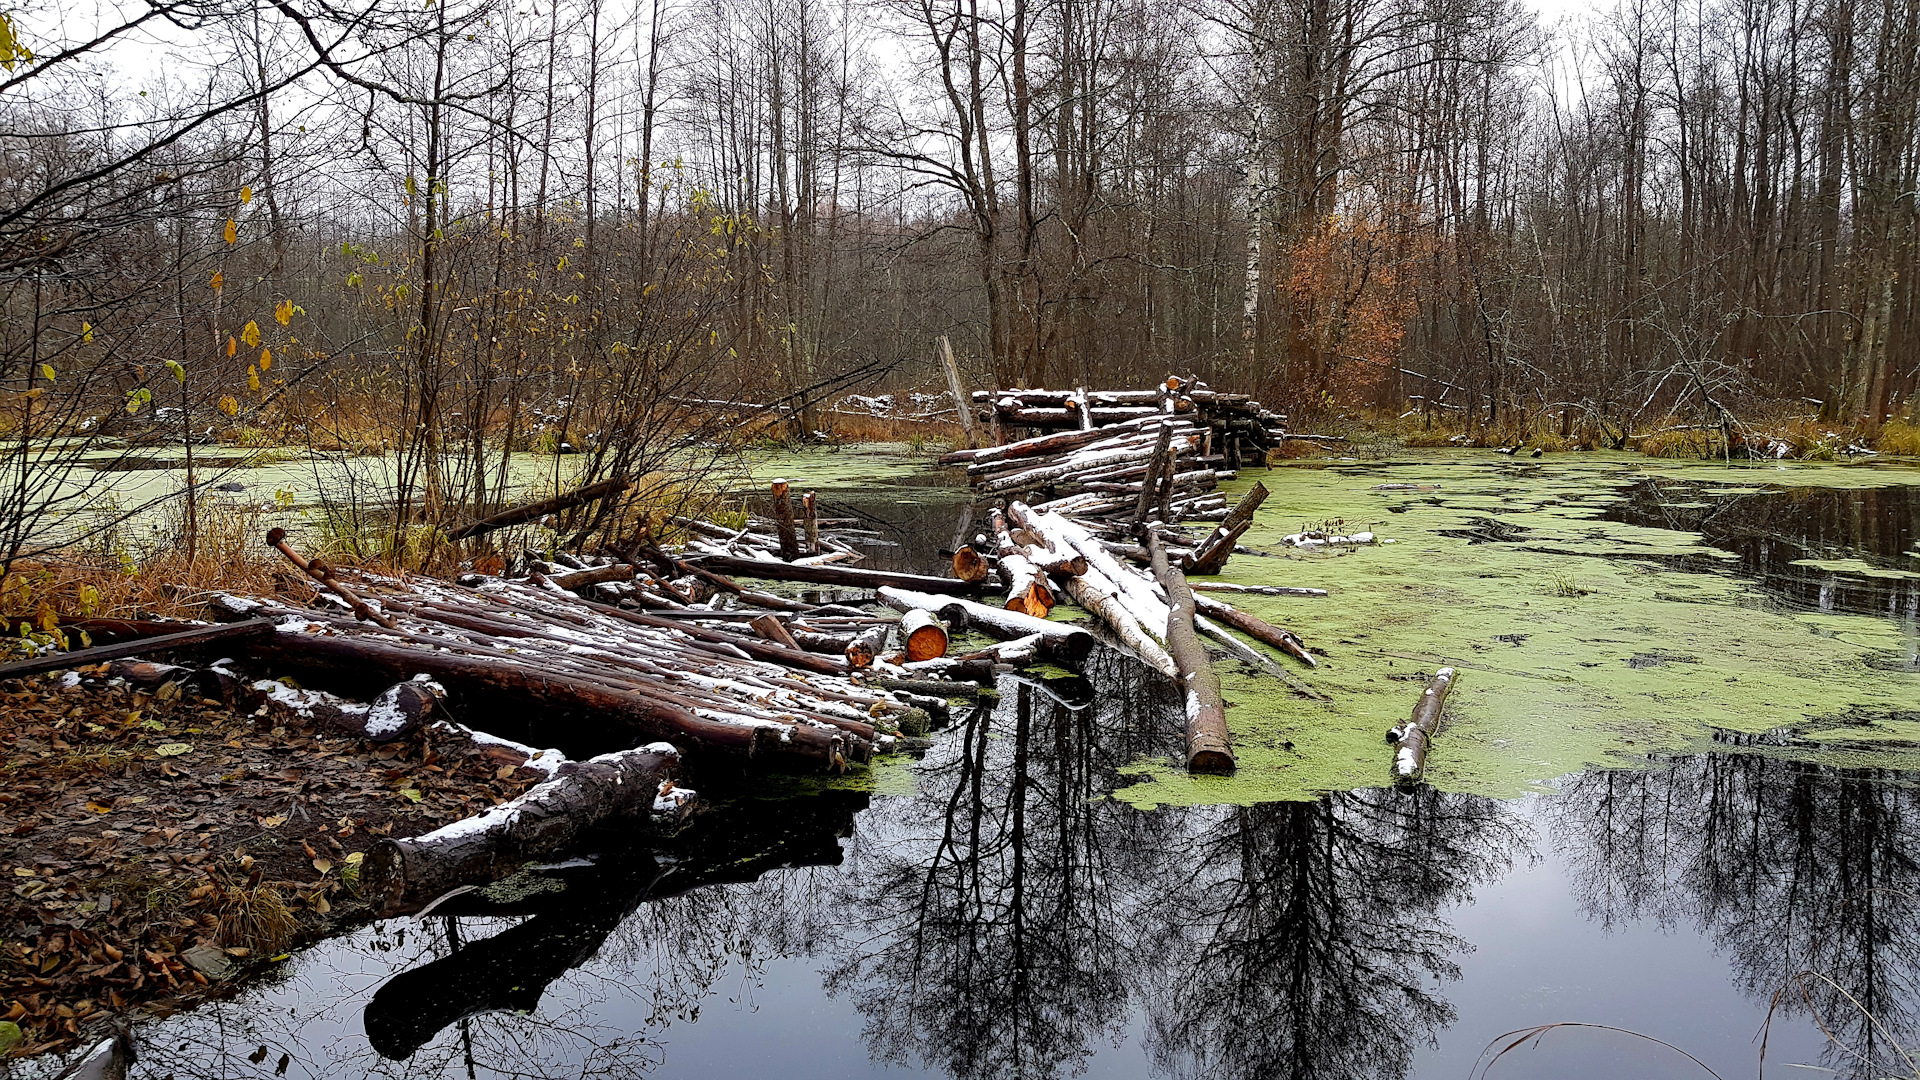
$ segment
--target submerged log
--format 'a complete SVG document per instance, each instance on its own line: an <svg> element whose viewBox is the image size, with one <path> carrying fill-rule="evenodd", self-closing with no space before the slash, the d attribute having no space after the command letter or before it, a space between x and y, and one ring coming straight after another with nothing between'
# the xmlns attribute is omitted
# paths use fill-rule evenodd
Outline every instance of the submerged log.
<svg viewBox="0 0 1920 1080"><path fill-rule="evenodd" d="M903 614L900 624L906 655L909 661L922 661L944 657L948 650L948 633L935 614L925 609L914 609Z"/></svg>
<svg viewBox="0 0 1920 1080"><path fill-rule="evenodd" d="M1168 651L1176 665L1186 711L1185 734L1187 765L1190 772L1225 773L1236 768L1231 748L1220 681L1196 633L1194 600L1182 572L1172 566L1156 533L1146 536L1155 575L1171 600L1167 632Z"/></svg>
<svg viewBox="0 0 1920 1080"><path fill-rule="evenodd" d="M367 901L377 915L388 916L462 886L492 882L532 859L564 852L595 826L640 820L656 827L677 824L690 811L694 793L673 785L679 773L679 752L668 743L657 744L561 765L551 779L484 813L416 837L378 842L365 859L360 878Z"/></svg>
<svg viewBox="0 0 1920 1080"><path fill-rule="evenodd" d="M1196 574L1205 575L1217 574L1224 566L1238 539L1251 526L1256 511L1269 495L1268 488L1257 482L1234 506L1227 516L1208 538L1196 550L1191 571Z"/></svg>
<svg viewBox="0 0 1920 1080"><path fill-rule="evenodd" d="M136 655L153 656L215 642L267 637L274 633L273 620L261 618L238 623L195 627L159 636L47 655L0 665L0 681L89 665Z"/></svg>
<svg viewBox="0 0 1920 1080"><path fill-rule="evenodd" d="M1389 732L1387 740L1398 744L1393 768L1396 781L1414 781L1422 776L1430 739L1437 729L1445 700L1455 676L1454 668L1444 666L1436 672L1430 684L1414 707L1409 720Z"/></svg>
<svg viewBox="0 0 1920 1080"><path fill-rule="evenodd" d="M726 556L712 555L699 560L705 567L740 576L857 588L874 588L889 586L915 590L951 593L979 593L987 590L986 584L957 579L838 566L800 566Z"/></svg>
<svg viewBox="0 0 1920 1080"><path fill-rule="evenodd" d="M546 515L623 493L634 484L630 478L619 476L587 485L572 492L509 509L450 531L447 535L448 540L457 541L539 518Z"/></svg>

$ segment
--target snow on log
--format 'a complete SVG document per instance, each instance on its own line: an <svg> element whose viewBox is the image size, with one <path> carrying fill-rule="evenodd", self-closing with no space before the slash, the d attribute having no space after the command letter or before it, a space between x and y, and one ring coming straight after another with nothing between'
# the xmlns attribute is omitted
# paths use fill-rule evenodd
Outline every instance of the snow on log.
<svg viewBox="0 0 1920 1080"><path fill-rule="evenodd" d="M659 743L561 765L549 780L488 811L417 837L380 841L368 853L361 872L361 885L370 907L382 918L416 909L452 889L495 881L528 861L564 853L596 826L637 822L656 828L676 826L693 808L694 792L675 786L681 756L671 744Z"/></svg>
<svg viewBox="0 0 1920 1080"><path fill-rule="evenodd" d="M1237 502L1227 516L1207 539L1196 550L1191 570L1195 575L1217 575L1224 566L1238 539L1253 523L1255 512L1270 494L1263 483L1257 483Z"/></svg>
<svg viewBox="0 0 1920 1080"><path fill-rule="evenodd" d="M1184 574L1171 565L1157 534L1149 533L1147 539L1156 577L1170 598L1170 614L1166 634L1169 653L1174 661L1186 711L1185 734L1187 765L1190 772L1221 773L1232 772L1236 765L1231 748L1220 681L1196 633L1193 596L1187 587Z"/></svg>
<svg viewBox="0 0 1920 1080"><path fill-rule="evenodd" d="M1454 668L1444 667L1439 669L1413 710L1409 720L1388 732L1388 741L1398 744L1393 767L1396 781L1416 781L1422 776L1429 743L1438 726L1445 700L1455 676Z"/></svg>
<svg viewBox="0 0 1920 1080"><path fill-rule="evenodd" d="M876 593L882 603L903 613L918 608L937 612L956 625L963 624L1003 638L1039 637L1039 651L1051 658L1077 664L1089 654L1095 642L1091 634L1084 628L1065 623L1055 622L957 597L924 593L891 587L881 587Z"/></svg>

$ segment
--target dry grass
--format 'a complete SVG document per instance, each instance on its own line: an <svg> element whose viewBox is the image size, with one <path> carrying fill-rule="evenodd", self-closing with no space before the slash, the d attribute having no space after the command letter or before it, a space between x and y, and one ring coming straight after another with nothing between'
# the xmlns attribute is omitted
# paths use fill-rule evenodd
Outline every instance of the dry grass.
<svg viewBox="0 0 1920 1080"><path fill-rule="evenodd" d="M1902 420L1895 420L1883 426L1874 441L1874 448L1885 454L1920 456L1920 424L1912 423Z"/></svg>
<svg viewBox="0 0 1920 1080"><path fill-rule="evenodd" d="M291 943L299 925L279 889L270 884L249 883L227 888L217 915L219 926L219 939L224 945L249 949L256 955L271 955L284 952Z"/></svg>

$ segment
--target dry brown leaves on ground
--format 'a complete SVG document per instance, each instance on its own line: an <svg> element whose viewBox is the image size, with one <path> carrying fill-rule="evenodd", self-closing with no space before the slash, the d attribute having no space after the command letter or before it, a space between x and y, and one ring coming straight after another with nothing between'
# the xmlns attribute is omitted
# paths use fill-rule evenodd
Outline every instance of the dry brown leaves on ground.
<svg viewBox="0 0 1920 1080"><path fill-rule="evenodd" d="M0 1034L18 1024L20 1040L0 1060L66 1047L125 1012L165 1013L220 992L247 969L277 963L287 949L365 914L354 896L360 855L380 837L417 835L511 798L544 777L512 750L482 746L443 728L384 746L268 724L215 701L194 698L163 700L102 681L93 669L84 680L69 675L0 685Z"/></svg>

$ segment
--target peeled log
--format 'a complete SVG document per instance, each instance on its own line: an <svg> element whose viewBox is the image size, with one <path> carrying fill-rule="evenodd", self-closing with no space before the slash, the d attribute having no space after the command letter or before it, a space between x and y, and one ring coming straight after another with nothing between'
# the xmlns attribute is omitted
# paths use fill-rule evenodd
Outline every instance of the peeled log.
<svg viewBox="0 0 1920 1080"><path fill-rule="evenodd" d="M656 744L561 765L552 778L512 800L475 816L413 838L380 841L369 852L361 872L362 888L372 910L383 917L416 908L454 888L494 881L528 861L565 852L595 826L638 820L657 826L675 824L691 810L692 791L672 786L679 773L680 754L669 743Z"/></svg>
<svg viewBox="0 0 1920 1080"><path fill-rule="evenodd" d="M1397 781L1414 781L1421 777L1430 740L1438 725L1444 703L1455 675L1454 668L1444 667L1437 671L1429 686L1416 704L1408 721L1389 732L1388 739L1398 744L1394 765L1394 774Z"/></svg>
<svg viewBox="0 0 1920 1080"><path fill-rule="evenodd" d="M946 629L932 612L925 609L915 609L904 613L900 623L906 654L909 661L921 661L935 659L946 655L948 648L948 635Z"/></svg>
<svg viewBox="0 0 1920 1080"><path fill-rule="evenodd" d="M1176 666L1186 709L1185 742L1189 772L1224 773L1235 769L1224 711L1225 707L1220 681L1196 633L1194 600L1182 572L1171 566L1157 534L1149 533L1147 538L1155 575L1171 600L1167 632L1167 648Z"/></svg>
<svg viewBox="0 0 1920 1080"><path fill-rule="evenodd" d="M987 585L958 579L838 566L799 566L777 562L711 555L700 559L702 565L722 572L771 580L784 580L856 588L877 588L883 586L894 586L906 589L978 594L987 590ZM804 610L807 605L796 605Z"/></svg>

